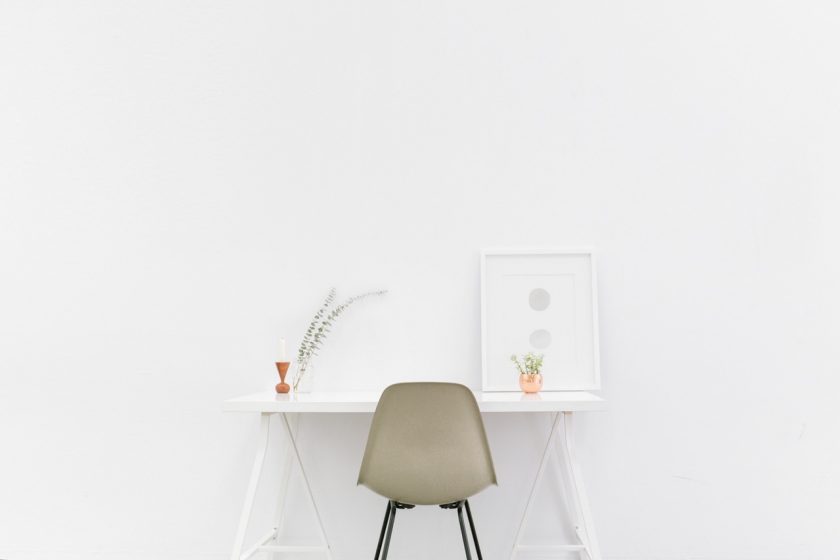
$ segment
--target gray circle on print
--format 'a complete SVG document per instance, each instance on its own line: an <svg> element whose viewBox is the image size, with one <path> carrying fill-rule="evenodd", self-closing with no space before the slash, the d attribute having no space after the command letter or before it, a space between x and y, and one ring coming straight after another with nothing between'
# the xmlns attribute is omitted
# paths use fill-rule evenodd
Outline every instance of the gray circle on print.
<svg viewBox="0 0 840 560"><path fill-rule="evenodd" d="M550 346L551 342L551 336L550 332L544 329L538 329L531 333L529 340L531 346L537 349L544 349Z"/></svg>
<svg viewBox="0 0 840 560"><path fill-rule="evenodd" d="M551 300L551 295L544 288L536 288L531 291L529 295L529 304L532 309L536 311L543 311L549 307Z"/></svg>

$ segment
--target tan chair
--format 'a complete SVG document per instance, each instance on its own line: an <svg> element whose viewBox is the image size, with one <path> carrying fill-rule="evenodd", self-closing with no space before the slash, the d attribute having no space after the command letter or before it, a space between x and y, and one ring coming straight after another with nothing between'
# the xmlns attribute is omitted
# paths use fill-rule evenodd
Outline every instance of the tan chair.
<svg viewBox="0 0 840 560"><path fill-rule="evenodd" d="M418 505L437 505L445 509L456 509L467 559L471 560L469 544L464 524L463 510L466 509L478 560L482 558L468 498L496 482L494 467L481 416L473 393L461 384L421 382L390 385L382 394L373 418L358 481L389 500L374 559L386 560L397 509L410 509Z"/></svg>

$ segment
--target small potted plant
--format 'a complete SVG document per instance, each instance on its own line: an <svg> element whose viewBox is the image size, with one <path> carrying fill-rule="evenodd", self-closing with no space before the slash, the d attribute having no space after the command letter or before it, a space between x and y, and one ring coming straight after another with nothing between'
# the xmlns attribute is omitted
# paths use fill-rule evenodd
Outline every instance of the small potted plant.
<svg viewBox="0 0 840 560"><path fill-rule="evenodd" d="M528 353L519 358L515 355L511 355L511 360L516 366L520 374L519 379L519 384L522 391L526 393L536 393L540 391L543 385L543 379L540 372L543 364L543 354Z"/></svg>

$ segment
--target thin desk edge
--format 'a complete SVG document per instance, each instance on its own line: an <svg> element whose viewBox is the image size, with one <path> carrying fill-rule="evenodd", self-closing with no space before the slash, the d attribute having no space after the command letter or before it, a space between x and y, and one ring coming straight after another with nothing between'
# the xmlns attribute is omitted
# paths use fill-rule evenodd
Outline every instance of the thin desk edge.
<svg viewBox="0 0 840 560"><path fill-rule="evenodd" d="M374 413L381 392L317 392L297 394L277 394L271 390L252 394L223 401L222 410L226 412L295 413L299 412L314 413ZM519 392L475 392L476 399L481 412L566 412L602 410L606 408L606 400L588 391L565 391L563 392L547 392L527 395Z"/></svg>

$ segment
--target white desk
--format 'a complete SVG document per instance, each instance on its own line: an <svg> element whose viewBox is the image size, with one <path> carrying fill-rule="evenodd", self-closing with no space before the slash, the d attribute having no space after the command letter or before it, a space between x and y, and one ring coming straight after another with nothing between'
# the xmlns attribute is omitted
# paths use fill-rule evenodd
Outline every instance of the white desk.
<svg viewBox="0 0 840 560"><path fill-rule="evenodd" d="M252 412L261 414L259 442L231 559L246 560L259 552L320 552L332 560L329 542L297 447L296 430L298 415L302 413L373 413L381 393L321 392L281 395L268 391L228 400L223 403L223 410L231 412ZM552 428L521 519L510 557L513 560L519 552L578 552L583 560L602 560L575 451L573 421L573 412L597 410L605 408L605 401L592 393L581 392L542 393L534 395L513 392L509 393L475 393L480 410L484 413L547 413L553 416ZM531 509L538 484L543 477L551 455L556 455L558 473L565 486L565 506L575 524L575 532L579 540L577 544L540 545L526 545L521 543L524 526ZM271 530L248 549L244 549L245 535L251 515L269 440L270 415L280 414L291 452L286 455L276 520ZM301 470L307 492L315 511L323 544L315 546L290 546L279 543L284 517L285 496L293 459ZM562 437L562 444L556 445L557 435Z"/></svg>

